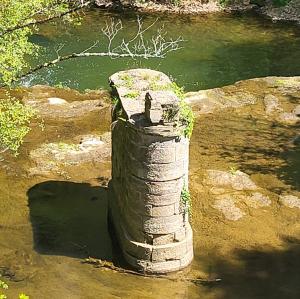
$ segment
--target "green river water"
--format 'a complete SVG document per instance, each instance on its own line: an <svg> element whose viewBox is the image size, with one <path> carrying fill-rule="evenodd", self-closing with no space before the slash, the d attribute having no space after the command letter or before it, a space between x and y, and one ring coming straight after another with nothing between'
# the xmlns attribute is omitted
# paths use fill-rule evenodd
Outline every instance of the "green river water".
<svg viewBox="0 0 300 299"><path fill-rule="evenodd" d="M60 84L82 90L86 89L107 88L107 78L113 73L121 69L136 67L146 67L162 71L174 78L181 85L185 86L186 90L193 90L206 89L231 84L239 80L273 75L278 76L291 76L300 74L300 29L291 25L277 24L252 16L246 16L212 15L204 16L150 15L144 14L143 19L146 26L158 19L156 25L150 30L149 34L153 33L157 28L163 25L168 36L174 38L180 36L184 37L183 49L171 53L164 59L137 60L127 59L115 59L96 57L86 58L64 62L49 70L43 70L24 81L28 84ZM110 18L122 19L125 32L116 38L116 45L123 38L133 37L136 29L136 14L128 14L114 15L95 10L86 13L81 26L74 26L59 22L42 26L39 35L33 36L33 40L44 48L42 57L44 61L56 58L55 48L64 45L59 55L75 52L80 52L91 46L95 41L99 40L100 49L105 50L105 41L100 30ZM90 51L96 51L96 47Z"/></svg>

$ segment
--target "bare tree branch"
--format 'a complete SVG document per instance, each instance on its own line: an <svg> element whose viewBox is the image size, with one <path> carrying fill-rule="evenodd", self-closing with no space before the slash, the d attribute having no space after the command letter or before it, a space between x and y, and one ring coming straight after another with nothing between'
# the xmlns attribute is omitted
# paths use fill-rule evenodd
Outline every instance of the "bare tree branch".
<svg viewBox="0 0 300 299"><path fill-rule="evenodd" d="M152 58L163 58L170 52L181 49L180 44L184 41L182 37L179 37L175 39L167 39L164 27L159 28L156 33L152 35L150 39L146 39L144 35L158 20L143 29L143 24L142 19L138 17L137 20L137 30L134 36L128 40L122 39L121 43L115 47L112 46L119 33L124 29L121 21L112 19L108 22L106 24L102 31L107 40L107 47L106 51L92 52L87 52L99 45L99 41L94 42L91 46L78 53L73 53L62 56L60 56L59 51L64 47L61 45L55 49L57 56L57 58L51 61L39 65L20 75L17 79L20 79L32 74L42 69L50 67L67 60L86 57L109 57L113 59L130 57L134 59L139 58L147 59Z"/></svg>

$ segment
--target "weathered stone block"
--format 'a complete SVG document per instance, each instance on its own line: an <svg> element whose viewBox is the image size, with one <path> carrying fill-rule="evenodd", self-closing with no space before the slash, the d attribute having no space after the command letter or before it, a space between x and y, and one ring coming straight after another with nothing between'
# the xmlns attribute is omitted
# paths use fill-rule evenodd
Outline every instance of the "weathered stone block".
<svg viewBox="0 0 300 299"><path fill-rule="evenodd" d="M170 261L156 262L148 263L146 267L146 271L148 272L155 273L163 273L172 272L180 270L181 265L180 260L168 260Z"/></svg>
<svg viewBox="0 0 300 299"><path fill-rule="evenodd" d="M175 208L173 203L172 205L160 206L154 206L152 207L152 211L151 216L154 217L162 217L171 216L175 214Z"/></svg>
<svg viewBox="0 0 300 299"><path fill-rule="evenodd" d="M182 258L180 260L180 267L183 268L187 267L192 261L194 256L193 251L194 250L188 250L186 255Z"/></svg>
<svg viewBox="0 0 300 299"><path fill-rule="evenodd" d="M184 137L181 137L180 142L176 142L175 144L176 152L176 161L183 160L187 158L189 154L189 139Z"/></svg>
<svg viewBox="0 0 300 299"><path fill-rule="evenodd" d="M173 243L174 239L174 234L172 233L170 234L154 235L153 236L152 242L154 246L157 245L162 245L170 243Z"/></svg>
<svg viewBox="0 0 300 299"><path fill-rule="evenodd" d="M152 246L144 243L137 242L131 239L131 238L123 227L122 228L122 232L121 236L122 236L121 240L123 248L131 255L134 257L138 259L151 260L152 252Z"/></svg>
<svg viewBox="0 0 300 299"><path fill-rule="evenodd" d="M185 228L181 228L175 232L174 235L174 241L179 242L180 242L186 238L186 230Z"/></svg>
<svg viewBox="0 0 300 299"><path fill-rule="evenodd" d="M182 212L181 209L181 203L180 202L181 198L180 197L179 201L175 202L174 205L174 214L180 214ZM181 197L181 193L179 196Z"/></svg>
<svg viewBox="0 0 300 299"><path fill-rule="evenodd" d="M181 259L186 255L187 251L187 245L186 240L184 240L180 242L171 243L164 245L153 246L152 255L151 261L156 262L164 261L172 259Z"/></svg>
<svg viewBox="0 0 300 299"><path fill-rule="evenodd" d="M174 144L172 144L168 146L158 143L153 144L149 146L143 146L130 142L129 141L126 145L126 150L128 155L141 162L152 164L153 163L161 163L163 164L168 163L175 162L176 158L176 152L175 154L176 149Z"/></svg>
<svg viewBox="0 0 300 299"><path fill-rule="evenodd" d="M168 181L180 178L185 174L184 165L182 160L177 162L166 164L149 164L143 163L132 158L128 163L128 169L130 173L139 178L147 180L158 181Z"/></svg>
<svg viewBox="0 0 300 299"><path fill-rule="evenodd" d="M174 194L166 195L161 195L145 194L143 197L143 198L144 203L153 204L151 205L160 206L170 205L174 204L180 200L180 194L178 193L172 193Z"/></svg>
<svg viewBox="0 0 300 299"><path fill-rule="evenodd" d="M167 234L176 232L183 224L183 219L182 215L173 215L173 216L157 218L149 217L143 217L143 228L144 232L152 234Z"/></svg>
<svg viewBox="0 0 300 299"><path fill-rule="evenodd" d="M136 177L132 175L128 174L126 178L126 183L131 192L135 190L138 191L145 196L146 195L164 195L169 194L167 195L176 194L180 194L183 187L183 179L181 178L174 180L162 182L158 181L153 182L144 180ZM151 199L150 199L146 201L151 201ZM159 202L158 198L156 202Z"/></svg>
<svg viewBox="0 0 300 299"><path fill-rule="evenodd" d="M127 140L144 146L147 146L155 144L160 144L165 146L169 146L176 142L177 138L173 137L168 137L156 135L146 134L136 129L130 128L128 128L128 132L126 132Z"/></svg>
<svg viewBox="0 0 300 299"><path fill-rule="evenodd" d="M145 96L145 115L148 120L153 124L173 122L177 121L179 118L179 100L173 91L161 90L163 91L148 91Z"/></svg>
<svg viewBox="0 0 300 299"><path fill-rule="evenodd" d="M159 262L155 262L157 263L137 259L129 254L125 251L123 253L125 258L128 263L140 271L144 271L150 273L166 273L180 270L181 266L181 261L179 260L174 260Z"/></svg>

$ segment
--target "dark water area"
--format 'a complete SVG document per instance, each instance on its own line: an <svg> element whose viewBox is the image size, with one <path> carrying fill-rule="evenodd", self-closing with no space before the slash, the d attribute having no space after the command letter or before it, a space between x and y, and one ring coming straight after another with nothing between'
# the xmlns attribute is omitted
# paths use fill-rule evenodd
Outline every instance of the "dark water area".
<svg viewBox="0 0 300 299"><path fill-rule="evenodd" d="M80 58L63 62L54 67L40 71L24 79L22 83L28 85L41 84L62 85L81 90L87 89L108 88L107 78L116 71L137 67L144 67L159 70L167 74L188 91L212 88L231 84L239 80L268 76L291 76L300 75L300 28L292 25L272 22L253 15L225 15L219 14L191 16L141 14L145 27L156 21L145 37L150 37L159 27L164 26L167 36L173 38L180 36L185 40L182 44L182 49L169 53L165 59L113 59L106 57L96 57ZM137 26L135 13L111 14L98 10L91 10L86 12L81 22L81 26L76 26L65 22L59 21L40 26L40 32L32 37L32 41L41 46L40 63L57 58L56 50L60 48L59 55L83 51L93 45L95 41L99 41L99 48L95 48L90 51L105 51L106 41L103 36L101 30L111 18L116 20L121 19L124 29L116 38L115 45L119 44L123 38L129 38L135 35ZM31 61L31 65L35 65L36 61Z"/></svg>

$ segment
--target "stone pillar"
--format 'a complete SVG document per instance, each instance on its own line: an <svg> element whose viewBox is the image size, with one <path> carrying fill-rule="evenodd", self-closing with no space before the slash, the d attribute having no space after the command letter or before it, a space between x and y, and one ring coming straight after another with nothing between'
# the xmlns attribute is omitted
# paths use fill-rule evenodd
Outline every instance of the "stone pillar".
<svg viewBox="0 0 300 299"><path fill-rule="evenodd" d="M188 212L182 198L182 192L188 188L188 167L189 139L183 136L183 130L179 115L180 111L179 100L171 88L171 82L167 76L159 72L149 70L137 69L114 74L110 79L111 85L118 100L113 113L112 134L112 179L110 183L110 214L124 257L129 264L138 270L150 273L164 273L178 270L187 266L193 258L192 230L188 220Z"/></svg>

